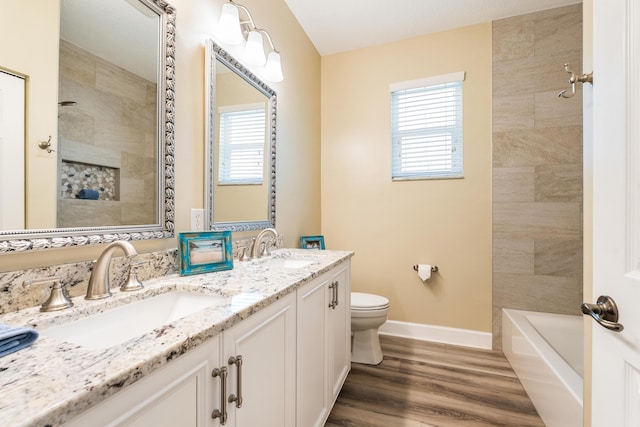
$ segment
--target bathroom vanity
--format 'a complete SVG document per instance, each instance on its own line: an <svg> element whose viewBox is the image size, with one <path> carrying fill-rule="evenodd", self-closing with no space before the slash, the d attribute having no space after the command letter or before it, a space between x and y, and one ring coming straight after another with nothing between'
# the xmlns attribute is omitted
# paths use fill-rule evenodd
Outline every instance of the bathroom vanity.
<svg viewBox="0 0 640 427"><path fill-rule="evenodd" d="M3 315L0 321L12 325L34 326L42 335L33 346L0 359L0 380L3 392L0 398L0 425L53 426L119 425L146 426L172 425L189 426L302 426L323 425L350 368L350 330L349 309L351 252L280 249L270 257L236 264L233 270L186 277L171 275L147 281L144 290L124 293L115 291L111 298L94 302L74 297L74 307L57 313L40 313L37 307ZM140 313L142 319L153 318L150 299L161 312L162 300L181 301L183 296L205 301L204 308L160 326L152 324L148 330L129 338L123 331L123 343L105 343L112 333L118 341L122 329L88 332L82 330L82 321L92 316L126 316L131 323L138 322L132 312ZM63 330L61 339L57 329Z"/></svg>

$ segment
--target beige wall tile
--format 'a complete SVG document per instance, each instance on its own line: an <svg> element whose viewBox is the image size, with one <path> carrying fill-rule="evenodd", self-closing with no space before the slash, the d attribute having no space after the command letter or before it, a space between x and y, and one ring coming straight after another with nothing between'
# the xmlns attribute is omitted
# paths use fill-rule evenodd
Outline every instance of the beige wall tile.
<svg viewBox="0 0 640 427"><path fill-rule="evenodd" d="M502 308L510 308L535 311L551 312L565 314L577 314L580 308L577 302L582 298L578 278L550 276L494 273L494 284L495 288L493 302L495 306Z"/></svg>
<svg viewBox="0 0 640 427"><path fill-rule="evenodd" d="M534 239L523 239L519 240L513 239L493 239L493 273L500 273L534 274Z"/></svg>
<svg viewBox="0 0 640 427"><path fill-rule="evenodd" d="M119 67L101 60L96 60L96 81L95 85L96 89L107 94L113 95L119 98L130 100L138 104L145 105L147 98L147 81Z"/></svg>
<svg viewBox="0 0 640 427"><path fill-rule="evenodd" d="M501 308L509 308L525 310L534 310L537 305L538 295L536 287L542 280L542 277L531 274L501 273L496 272L493 276L493 283L494 287L493 296L493 306Z"/></svg>
<svg viewBox="0 0 640 427"><path fill-rule="evenodd" d="M506 132L494 132L493 143L493 167L511 167L534 166L547 164L582 163L582 131L581 126L571 126L553 129L518 130Z"/></svg>
<svg viewBox="0 0 640 427"><path fill-rule="evenodd" d="M120 200L124 202L135 202L139 200L143 200L144 191L145 191L143 179L127 178L121 176L120 181Z"/></svg>
<svg viewBox="0 0 640 427"><path fill-rule="evenodd" d="M63 40L60 40L60 51L59 72L60 78L66 78L80 83L89 87L94 87L96 79L96 64L94 59L83 50L74 45ZM60 99L61 101L70 99Z"/></svg>
<svg viewBox="0 0 640 427"><path fill-rule="evenodd" d="M558 276L578 278L582 277L582 253L583 243L581 238L575 239L536 239L534 245L534 253L535 275Z"/></svg>
<svg viewBox="0 0 640 427"><path fill-rule="evenodd" d="M535 202L533 203L494 203L493 208L493 233L494 239L499 238L552 238L556 237L569 238L576 238L580 236L582 227L581 208L580 203L551 203Z"/></svg>
<svg viewBox="0 0 640 427"><path fill-rule="evenodd" d="M506 202L533 202L535 198L534 189L534 167L517 167L515 168L494 168L492 178L492 197L493 203Z"/></svg>
<svg viewBox="0 0 640 427"><path fill-rule="evenodd" d="M121 202L119 207L121 219L125 224L149 224L157 222L154 214L156 210L154 205L147 201L141 200L138 202Z"/></svg>
<svg viewBox="0 0 640 427"><path fill-rule="evenodd" d="M75 141L65 140L60 148L62 160L65 160L96 165L100 165L115 168L120 168L122 159L121 152L107 147L100 147Z"/></svg>
<svg viewBox="0 0 640 427"><path fill-rule="evenodd" d="M546 55L558 52L564 52L572 50L582 51L582 4L577 4L555 9L540 12L533 14L535 26L535 49L536 55L542 54ZM582 62L577 62L574 65L578 68Z"/></svg>
<svg viewBox="0 0 640 427"><path fill-rule="evenodd" d="M492 346L494 350L502 350L502 307L494 305L492 309L492 328L493 332L492 341Z"/></svg>
<svg viewBox="0 0 640 427"><path fill-rule="evenodd" d="M93 144L94 140L95 128L93 117L70 107L60 107L58 115L59 117L58 133L60 138L66 140L70 140L87 144Z"/></svg>
<svg viewBox="0 0 640 427"><path fill-rule="evenodd" d="M144 130L121 125L113 122L97 122L95 132L95 144L99 146L106 146L123 151L143 155L148 148L145 145L145 135Z"/></svg>
<svg viewBox="0 0 640 427"><path fill-rule="evenodd" d="M108 226L120 225L121 223L119 202L94 200L58 199L58 216L57 227L72 227L95 226L97 217L101 225Z"/></svg>
<svg viewBox="0 0 640 427"><path fill-rule="evenodd" d="M552 91L556 93L568 88L569 75L564 69L564 64L568 63L577 65L581 63L581 50L573 50L565 52L542 56L532 56L499 62L493 62L493 97L500 97L518 94L530 94L543 91Z"/></svg>
<svg viewBox="0 0 640 427"><path fill-rule="evenodd" d="M530 21L524 21L503 20L494 22L493 31L492 49L494 61L500 61L531 56L534 54L534 23Z"/></svg>
<svg viewBox="0 0 640 427"><path fill-rule="evenodd" d="M568 202L582 202L583 185L582 180L583 176L582 163L566 163L563 164L539 165L535 167L534 179L535 195L535 201L547 202L551 201Z"/></svg>
<svg viewBox="0 0 640 427"><path fill-rule="evenodd" d="M535 99L533 94L514 94L493 99L493 132L501 132L511 130L532 129L535 125L534 115L535 109Z"/></svg>
<svg viewBox="0 0 640 427"><path fill-rule="evenodd" d="M578 84L576 90L576 95L571 98L566 98L558 97L558 90L535 93L535 128L542 128L560 127L571 126L580 126L582 123L582 88Z"/></svg>

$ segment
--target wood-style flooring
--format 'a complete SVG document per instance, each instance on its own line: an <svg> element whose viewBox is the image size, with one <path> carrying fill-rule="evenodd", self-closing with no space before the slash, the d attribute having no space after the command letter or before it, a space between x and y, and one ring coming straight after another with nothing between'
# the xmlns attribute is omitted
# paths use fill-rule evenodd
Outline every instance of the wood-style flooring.
<svg viewBox="0 0 640 427"><path fill-rule="evenodd" d="M381 336L384 359L378 366L363 365L354 363L325 427L401 427L452 426L544 426L535 409L505 357L501 352L484 350L385 336Z"/></svg>

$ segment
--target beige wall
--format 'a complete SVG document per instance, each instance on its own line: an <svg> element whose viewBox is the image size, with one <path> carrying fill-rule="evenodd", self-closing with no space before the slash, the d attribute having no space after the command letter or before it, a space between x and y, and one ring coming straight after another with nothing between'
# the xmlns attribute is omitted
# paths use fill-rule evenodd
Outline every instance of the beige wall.
<svg viewBox="0 0 640 427"><path fill-rule="evenodd" d="M264 1L247 0L242 2L250 9L258 25L269 31L277 48L281 51L285 80L271 85L278 95L277 190L277 228L285 235L285 246L296 246L299 235L319 231L320 225L320 57L291 13L283 0ZM176 231L184 231L190 228L190 208L203 207L204 131L204 42L207 37L214 38L214 33L223 0L170 0L171 4L177 9L176 50ZM96 246L34 252L26 254L0 254L0 270L4 271L73 261L94 259L102 248ZM177 247L176 239L134 242L139 251L151 251ZM29 5L46 15L47 26L58 27L58 8L45 12L41 1L29 0ZM2 0L4 15L9 5L28 3ZM55 76L51 87L54 92L53 99L56 103L57 88ZM46 37L52 43L57 56L57 39ZM43 29L32 33L40 40ZM20 38L13 34L3 40L15 40ZM55 129L55 116L51 125ZM22 52L27 57L31 52Z"/></svg>
<svg viewBox="0 0 640 427"><path fill-rule="evenodd" d="M48 228L55 227L56 191L57 187L56 182L52 177L56 176L57 156L55 152L48 153L38 147L38 143L52 137L52 147L57 147L57 123L58 67L59 0L52 1L26 0L20 1L0 0L3 19L0 28L0 67L26 77L27 96L26 101L26 172L31 178L25 182L27 213L26 222L28 227L37 228ZM20 40L19 45L14 42ZM0 267L4 264L1 260Z"/></svg>
<svg viewBox="0 0 640 427"><path fill-rule="evenodd" d="M582 59L582 4L559 8L495 21L493 27L493 292L494 348L501 348L501 308L509 308L579 315L582 293L582 89L578 84L576 95L570 99L559 98L557 92L568 87L568 74L562 69L565 62L572 64L576 72L580 70Z"/></svg>
<svg viewBox="0 0 640 427"><path fill-rule="evenodd" d="M353 249L352 290L376 293L388 297L391 305L389 318L395 320L485 331L491 329L491 25L487 23L384 45L322 57L322 229L328 249ZM391 182L390 109L389 84L458 71L467 71L464 86L464 179ZM427 284L423 283L411 267L418 263L436 264L440 270Z"/></svg>

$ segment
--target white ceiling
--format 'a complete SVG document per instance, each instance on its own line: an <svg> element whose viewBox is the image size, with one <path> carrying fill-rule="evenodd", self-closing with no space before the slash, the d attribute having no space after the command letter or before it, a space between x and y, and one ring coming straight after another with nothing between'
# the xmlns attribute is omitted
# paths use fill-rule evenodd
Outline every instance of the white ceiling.
<svg viewBox="0 0 640 427"><path fill-rule="evenodd" d="M582 0L284 0L291 10L320 54L327 55L409 38L417 36L523 14L582 2Z"/></svg>

